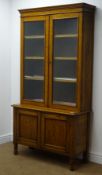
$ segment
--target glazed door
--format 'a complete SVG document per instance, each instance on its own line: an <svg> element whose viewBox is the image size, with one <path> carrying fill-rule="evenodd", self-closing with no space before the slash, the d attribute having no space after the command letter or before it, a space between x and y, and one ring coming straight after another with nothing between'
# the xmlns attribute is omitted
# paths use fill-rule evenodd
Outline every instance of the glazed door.
<svg viewBox="0 0 102 175"><path fill-rule="evenodd" d="M80 22L80 18L78 14L71 15L62 14L64 15L55 15L51 16L50 21L50 29L51 27L50 36L50 42L51 46L50 53L50 69L49 76L50 74L50 79L49 83L51 88L49 94L51 94L49 100L50 98L49 105L58 108L65 108L76 109L78 106L78 100L80 95L79 91L80 87L80 76L79 78L80 70L80 66L79 68L80 60L80 52L79 54L80 48L80 25L79 27Z"/></svg>
<svg viewBox="0 0 102 175"><path fill-rule="evenodd" d="M41 17L25 18L23 19L21 25L22 29L21 42L22 40L21 48L22 56L21 54L22 60L22 64L21 62L22 67L21 69L22 73L21 84L21 99L22 103L25 103L39 105L43 106L47 104L47 100L48 74L48 61L47 63L48 55L48 17L44 17L40 16Z"/></svg>

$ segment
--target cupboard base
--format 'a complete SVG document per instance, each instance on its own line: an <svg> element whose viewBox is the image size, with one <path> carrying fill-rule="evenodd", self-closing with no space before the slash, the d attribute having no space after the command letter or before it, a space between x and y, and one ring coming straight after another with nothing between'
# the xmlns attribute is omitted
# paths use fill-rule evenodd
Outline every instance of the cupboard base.
<svg viewBox="0 0 102 175"><path fill-rule="evenodd" d="M41 150L53 152L61 154L66 155L69 157L70 161L70 170L74 170L75 168L76 161L75 161L79 154L83 154L83 161L85 161L86 163L87 157L87 150L88 144L87 146L88 140L87 142L88 129L87 120L89 116L88 112L80 115L77 114L73 115L66 114L61 114L53 112L47 112L30 109L14 107L14 155L18 154L18 144L26 145L27 146L33 148L39 149Z"/></svg>

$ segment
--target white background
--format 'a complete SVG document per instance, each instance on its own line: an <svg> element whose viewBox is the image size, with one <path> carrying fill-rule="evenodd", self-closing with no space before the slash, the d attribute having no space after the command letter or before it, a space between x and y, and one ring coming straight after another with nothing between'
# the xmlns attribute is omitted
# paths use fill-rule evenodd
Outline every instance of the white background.
<svg viewBox="0 0 102 175"><path fill-rule="evenodd" d="M0 0L0 136L3 135L5 135L11 132L11 111L10 107L11 101L11 67L11 54L10 56L11 48L11 16L10 11L11 5L9 1L7 0Z"/></svg>
<svg viewBox="0 0 102 175"><path fill-rule="evenodd" d="M0 136L12 134L12 110L10 106L10 105L15 103L19 103L20 99L20 15L17 9L31 8L47 6L56 5L75 3L83 2L84 1L76 0L78 1L72 0L50 0L52 1L44 0L0 0ZM90 148L90 152L91 160L101 163L102 163L102 52L102 0L85 0L84 2L94 5L97 7L95 18L94 50L93 81L93 103L92 107L93 111L93 118L91 122L91 127Z"/></svg>

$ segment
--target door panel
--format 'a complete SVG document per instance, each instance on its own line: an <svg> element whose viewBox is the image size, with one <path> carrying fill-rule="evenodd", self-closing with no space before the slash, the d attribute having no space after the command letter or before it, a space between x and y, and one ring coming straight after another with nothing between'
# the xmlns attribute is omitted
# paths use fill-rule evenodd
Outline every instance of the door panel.
<svg viewBox="0 0 102 175"><path fill-rule="evenodd" d="M66 152L66 151L68 144L66 139L68 135L68 128L69 130L68 126L67 121L65 117L53 114L42 114L41 121L41 136L42 148L52 150L59 152Z"/></svg>
<svg viewBox="0 0 102 175"><path fill-rule="evenodd" d="M17 138L20 142L24 143L28 144L26 143L32 144L37 146L38 144L39 146L39 126L40 128L39 123L39 119L40 121L39 116L40 118L39 113L35 112L20 110L17 112Z"/></svg>

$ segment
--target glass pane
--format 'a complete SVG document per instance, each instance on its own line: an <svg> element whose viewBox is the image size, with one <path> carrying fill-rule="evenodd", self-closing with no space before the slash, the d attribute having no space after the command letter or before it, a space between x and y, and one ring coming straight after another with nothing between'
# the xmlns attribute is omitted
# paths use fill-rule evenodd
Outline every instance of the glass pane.
<svg viewBox="0 0 102 175"><path fill-rule="evenodd" d="M76 85L75 83L66 83L58 82L54 82L53 87L54 90L53 95L54 100L53 103L56 104L60 104L64 105L63 104L75 106L75 99L76 101L75 97L75 93Z"/></svg>
<svg viewBox="0 0 102 175"><path fill-rule="evenodd" d="M44 56L44 39L25 39L25 57L34 56Z"/></svg>
<svg viewBox="0 0 102 175"><path fill-rule="evenodd" d="M75 18L71 19L65 19L55 20L54 23L54 34L76 34L77 32L77 19Z"/></svg>
<svg viewBox="0 0 102 175"><path fill-rule="evenodd" d="M42 21L35 21L31 22L25 22L24 31L25 29L24 33L25 31L25 36L28 35L43 35L44 33L44 22Z"/></svg>
<svg viewBox="0 0 102 175"><path fill-rule="evenodd" d="M65 57L75 57L77 54L77 38L76 37L70 38L71 37L67 38L63 38L65 37L61 38L60 37L58 38L54 38L54 56L56 57L60 56Z"/></svg>
<svg viewBox="0 0 102 175"><path fill-rule="evenodd" d="M54 60L54 69L53 76L55 77L59 77L66 78L64 77L72 78L76 78L76 62L74 59L73 61L67 60L59 60L61 61L57 60Z"/></svg>
<svg viewBox="0 0 102 175"><path fill-rule="evenodd" d="M28 60L26 59L24 64L25 70L24 68L24 73L25 75L29 75L32 76L37 75L41 76L44 75L44 62L41 60L35 60L31 59L30 61L30 59Z"/></svg>
<svg viewBox="0 0 102 175"><path fill-rule="evenodd" d="M38 101L42 102L43 100L43 88L42 87L44 86L43 81L34 80L36 81L30 80L26 80L25 78L24 82L24 86L25 88L24 89L25 99L28 99L34 101Z"/></svg>
<svg viewBox="0 0 102 175"><path fill-rule="evenodd" d="M40 101L40 102L44 101L44 37L45 39L44 32L44 21L36 21L32 22L25 22L24 25L24 99L34 101Z"/></svg>
<svg viewBox="0 0 102 175"><path fill-rule="evenodd" d="M74 106L76 105L76 91L77 73L77 50L78 44L77 46L78 38L78 33L77 18L73 18L71 19L60 19L54 20L54 29L53 27L54 33L54 43L53 50L54 48L53 55L53 102L54 104L58 104Z"/></svg>

